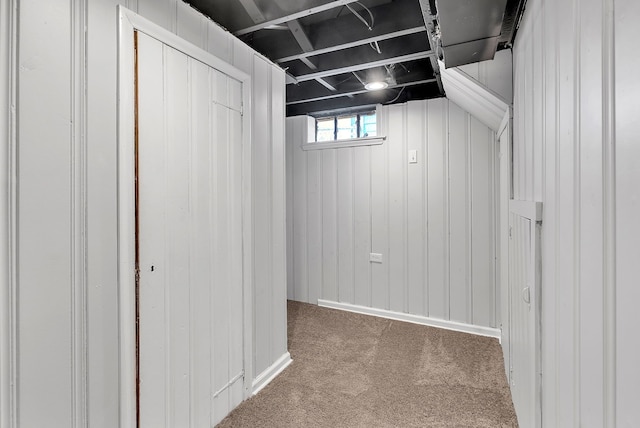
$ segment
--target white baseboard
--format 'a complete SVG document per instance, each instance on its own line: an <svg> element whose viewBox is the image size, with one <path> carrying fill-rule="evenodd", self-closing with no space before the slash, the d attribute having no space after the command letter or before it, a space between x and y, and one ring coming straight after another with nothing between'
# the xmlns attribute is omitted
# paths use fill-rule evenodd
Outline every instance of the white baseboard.
<svg viewBox="0 0 640 428"><path fill-rule="evenodd" d="M292 363L292 360L288 351L275 362L268 368L255 378L252 385L252 395L255 395L266 386L278 375Z"/></svg>
<svg viewBox="0 0 640 428"><path fill-rule="evenodd" d="M362 306L319 299L318 306L347 311L367 315L376 316L384 318L407 322L439 328L482 336L497 338L501 343L501 330L493 328L462 323L410 314Z"/></svg>

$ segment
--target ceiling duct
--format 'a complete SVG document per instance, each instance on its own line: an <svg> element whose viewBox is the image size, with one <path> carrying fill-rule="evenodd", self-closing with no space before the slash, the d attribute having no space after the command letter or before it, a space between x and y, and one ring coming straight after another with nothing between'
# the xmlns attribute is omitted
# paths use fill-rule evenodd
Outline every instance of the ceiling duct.
<svg viewBox="0 0 640 428"><path fill-rule="evenodd" d="M446 68L487 60L493 59L499 43L507 0L436 0L440 44L444 58L444 63Z"/></svg>

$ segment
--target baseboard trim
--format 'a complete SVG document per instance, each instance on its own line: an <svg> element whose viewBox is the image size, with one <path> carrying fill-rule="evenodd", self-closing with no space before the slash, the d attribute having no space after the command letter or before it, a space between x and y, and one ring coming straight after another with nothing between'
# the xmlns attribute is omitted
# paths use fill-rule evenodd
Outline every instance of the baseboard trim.
<svg viewBox="0 0 640 428"><path fill-rule="evenodd" d="M288 351L275 362L268 368L255 378L252 385L252 395L255 395L259 392L273 380L277 376L293 362Z"/></svg>
<svg viewBox="0 0 640 428"><path fill-rule="evenodd" d="M367 315L374 316L417 324L449 330L467 333L482 336L496 338L501 342L501 330L493 328L474 325L445 320L398 312L338 302L318 299L318 306L335 309Z"/></svg>

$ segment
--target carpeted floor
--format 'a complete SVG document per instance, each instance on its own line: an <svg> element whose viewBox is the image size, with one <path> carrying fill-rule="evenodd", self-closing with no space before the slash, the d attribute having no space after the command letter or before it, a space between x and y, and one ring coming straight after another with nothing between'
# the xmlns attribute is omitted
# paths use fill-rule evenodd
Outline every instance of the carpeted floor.
<svg viewBox="0 0 640 428"><path fill-rule="evenodd" d="M258 394L238 407L217 426L223 427L518 427L503 367L503 358L499 343L494 339L346 312L290 301L288 305L288 341L293 363Z"/></svg>

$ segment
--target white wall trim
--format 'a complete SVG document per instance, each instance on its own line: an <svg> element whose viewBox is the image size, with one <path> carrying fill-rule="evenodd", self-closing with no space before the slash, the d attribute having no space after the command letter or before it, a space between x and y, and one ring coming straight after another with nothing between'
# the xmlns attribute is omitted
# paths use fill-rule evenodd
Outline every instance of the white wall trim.
<svg viewBox="0 0 640 428"><path fill-rule="evenodd" d="M449 99L471 114L493 130L499 131L503 118L508 110L508 103L498 96L460 70L454 67L446 69L440 61L441 78L448 99Z"/></svg>
<svg viewBox="0 0 640 428"><path fill-rule="evenodd" d="M16 122L17 29L17 0L10 0L0 2L0 92L0 129L2 133L0 137L0 344L0 428L17 427L17 327L16 308L17 304L16 261L16 235L17 231L16 216L16 151L17 145Z"/></svg>
<svg viewBox="0 0 640 428"><path fill-rule="evenodd" d="M386 136L381 136L379 137L373 137L349 139L338 140L327 142L309 142L301 144L301 148L306 151L313 150L333 149L363 146L381 145L386 140Z"/></svg>
<svg viewBox="0 0 640 428"><path fill-rule="evenodd" d="M368 307L319 299L318 306L323 307L357 313L365 315L376 316L389 319L407 322L454 331L495 338L501 341L501 331L498 329L487 327L468 324L410 314Z"/></svg>
<svg viewBox="0 0 640 428"><path fill-rule="evenodd" d="M276 377L288 367L293 361L290 356L289 352L286 352L268 368L255 378L253 382L253 395L257 394L265 387Z"/></svg>
<svg viewBox="0 0 640 428"><path fill-rule="evenodd" d="M118 9L118 131L118 275L120 396L119 401L120 427L136 426L136 342L135 319L135 246L134 132L134 31L139 31L238 80L242 83L243 105L242 182L243 278L244 320L243 333L245 373L252 373L253 351L252 332L252 239L251 164L251 84L249 75L119 4ZM252 388L251 378L244 377L244 399L248 398Z"/></svg>

